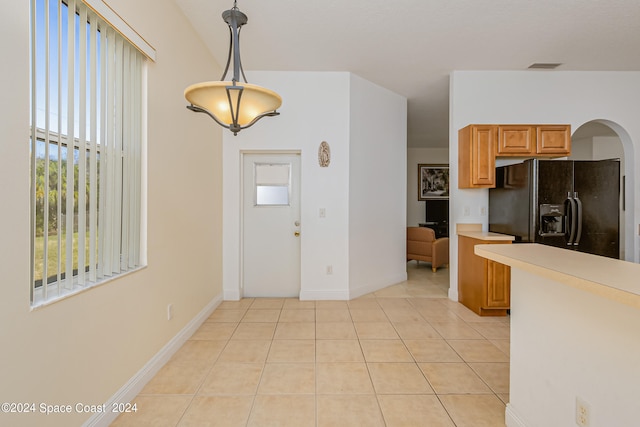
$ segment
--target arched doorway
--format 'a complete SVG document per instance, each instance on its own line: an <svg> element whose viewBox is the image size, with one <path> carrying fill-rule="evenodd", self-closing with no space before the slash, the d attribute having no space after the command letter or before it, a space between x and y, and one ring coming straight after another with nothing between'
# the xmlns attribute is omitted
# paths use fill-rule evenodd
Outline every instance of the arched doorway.
<svg viewBox="0 0 640 427"><path fill-rule="evenodd" d="M621 192L620 203L620 258L630 261L634 261L635 255L633 236L634 188L633 177L633 147L629 135L622 127L615 123L607 120L598 119L587 122L576 129L572 136L572 153L569 159L574 160L599 160L616 158L620 159L621 180L620 185Z"/></svg>

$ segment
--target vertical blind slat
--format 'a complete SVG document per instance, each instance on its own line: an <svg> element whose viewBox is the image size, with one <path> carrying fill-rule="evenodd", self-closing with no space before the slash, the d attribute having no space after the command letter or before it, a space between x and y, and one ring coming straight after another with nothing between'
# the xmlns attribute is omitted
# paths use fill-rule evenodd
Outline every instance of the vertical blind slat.
<svg viewBox="0 0 640 427"><path fill-rule="evenodd" d="M140 256L140 247L139 243L141 239L140 230L140 224L141 214L140 210L141 198L141 168L135 166L141 164L141 144L138 143L134 145L131 167L134 174L134 183L133 187L134 192L134 196L132 200L134 206L132 218L133 228L131 243L132 247L130 259L130 267L134 266L139 262ZM133 135L134 141L142 141L142 117L141 113L142 109L141 96L136 96L134 100L134 115L133 126L134 130ZM142 59L138 53L134 51L135 70L133 74L135 83L133 93L140 94L142 90L141 78L142 74Z"/></svg>
<svg viewBox="0 0 640 427"><path fill-rule="evenodd" d="M118 273L121 271L122 231L122 217L118 213L122 212L122 201L123 173L122 169L123 157L122 148L123 130L122 126L123 98L123 64L121 63L116 67L115 74L115 109L120 113L115 116L114 153L114 161L115 165L114 180L114 189L113 212L112 219L113 223L112 248L112 269L113 273ZM116 58L123 59L123 39L117 34L115 34L116 46Z"/></svg>
<svg viewBox="0 0 640 427"><path fill-rule="evenodd" d="M95 283L97 279L96 264L97 207L97 169L98 165L97 138L97 105L99 105L99 99L97 95L97 58L98 52L97 35L98 19L95 14L91 14L90 20L91 24L90 29L90 117L90 164L89 168L90 172L89 205L89 254L88 258L89 272L89 280Z"/></svg>
<svg viewBox="0 0 640 427"><path fill-rule="evenodd" d="M108 159L109 159L106 144L106 112L108 109L105 103L107 99L106 89L109 78L107 71L107 44L111 44L107 37L107 30L105 29L99 32L101 50L100 69L101 76L100 83L100 99L102 100L100 111L100 135L101 153L99 177L99 191L101 196L99 200L98 215L98 260L97 277L101 280L104 276L106 250L105 249L105 241L106 227L105 223L106 211L106 200L107 190L106 190Z"/></svg>
<svg viewBox="0 0 640 427"><path fill-rule="evenodd" d="M87 8L81 8L79 19L79 56L78 61L80 78L78 91L79 95L78 155L78 223L77 238L78 242L77 255L77 269L78 285L85 285L86 245L86 180L87 138L86 134L87 124L87 52Z"/></svg>
<svg viewBox="0 0 640 427"><path fill-rule="evenodd" d="M30 212L31 223L30 238L31 247L30 256L30 288L31 298L33 301L35 290L35 263L36 205L36 152L37 136L36 132L37 114L37 94L36 85L33 84L31 90L31 123L32 121L30 144L30 177L31 181L30 192L30 201L31 199ZM36 0L31 0L31 41L34 46L37 39L36 24L36 13L37 15ZM38 66L37 57L37 49L33 48L31 54L32 79L37 82L37 76L36 71Z"/></svg>
<svg viewBox="0 0 640 427"><path fill-rule="evenodd" d="M122 213L121 268L127 268L129 248L128 246L129 240L129 190L131 183L130 170L128 166L130 160L129 143L131 139L130 112L131 107L130 100L130 96L132 91L130 85L131 79L124 79L124 75L131 75L130 64L129 57L130 59L129 47L123 44L123 78L122 105L123 109L122 122L122 144L123 158L122 165L123 169L122 174L123 178L122 193Z"/></svg>
<svg viewBox="0 0 640 427"><path fill-rule="evenodd" d="M108 173L105 181L106 191L106 205L110 208L105 210L105 257L104 274L110 276L114 273L113 260L114 251L113 246L114 225L113 210L113 205L115 198L115 130L115 118L114 114L108 114L106 130L107 163ZM108 61L107 111L112 112L115 108L115 65L113 61ZM108 33L109 40L108 43L108 52L109 58L115 58L115 48L114 31L109 28Z"/></svg>
<svg viewBox="0 0 640 427"><path fill-rule="evenodd" d="M74 221L74 141L74 120L75 116L74 107L75 41L75 0L68 0L67 4L68 8L67 38L68 42L67 54L68 60L68 67L67 71L68 75L67 114L67 141L66 164L67 168L66 189L66 225L65 230L66 250L65 283L65 287L68 291L73 288L73 243Z"/></svg>
<svg viewBox="0 0 640 427"><path fill-rule="evenodd" d="M48 288L47 284L48 272L48 262L46 262L49 258L48 244L49 214L49 194L50 190L49 179L50 174L49 167L49 163L50 155L49 151L50 135L50 80L51 76L50 63L50 41L49 0L44 0L44 11L45 27L44 31L45 59L44 110L45 127L44 144L44 177L42 185L43 209L43 248L42 279L43 295L46 300L48 297Z"/></svg>
<svg viewBox="0 0 640 427"><path fill-rule="evenodd" d="M57 62L58 68L57 91L57 97L58 101L57 108L57 130L58 134L57 155L57 198L56 225L57 247L57 278L56 282L57 294L59 297L61 288L60 284L62 279L62 226L61 222L62 218L62 194L63 190L62 183L62 144L62 111L63 107L62 100L62 63L63 59L62 52L62 36L63 32L62 27L62 4L59 0L57 3L57 41L58 55Z"/></svg>

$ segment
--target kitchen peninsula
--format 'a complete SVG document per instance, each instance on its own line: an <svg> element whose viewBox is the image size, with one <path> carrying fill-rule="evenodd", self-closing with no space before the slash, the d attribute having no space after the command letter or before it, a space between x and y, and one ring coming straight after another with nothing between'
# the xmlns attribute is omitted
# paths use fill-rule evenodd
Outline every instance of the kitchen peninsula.
<svg viewBox="0 0 640 427"><path fill-rule="evenodd" d="M511 336L510 359L510 400L506 410L507 427L547 426L551 427L575 425L577 405L588 407L589 426L625 426L636 425L640 415L637 399L640 394L640 265L628 262L537 244L519 244L514 245L477 245L474 250L477 255L511 267Z"/></svg>

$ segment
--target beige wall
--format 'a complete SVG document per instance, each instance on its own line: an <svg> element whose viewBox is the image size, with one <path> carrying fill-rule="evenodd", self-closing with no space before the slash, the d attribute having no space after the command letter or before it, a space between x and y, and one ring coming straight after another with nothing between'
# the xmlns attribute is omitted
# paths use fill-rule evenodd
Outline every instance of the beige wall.
<svg viewBox="0 0 640 427"><path fill-rule="evenodd" d="M57 404L103 404L131 378L196 315L222 292L221 257L221 130L203 115L196 115L186 109L182 91L189 84L217 76L220 70L172 0L110 0L109 4L157 50L157 63L149 63L148 78L147 268L40 309L29 310L29 1L7 2L0 17L0 50L3 54L0 85L3 96L0 105L0 181L0 355L0 402L25 402ZM0 425L79 425L88 418L87 414L56 415L22 414L13 416L0 413ZM169 302L174 306L174 318L168 322L166 312Z"/></svg>

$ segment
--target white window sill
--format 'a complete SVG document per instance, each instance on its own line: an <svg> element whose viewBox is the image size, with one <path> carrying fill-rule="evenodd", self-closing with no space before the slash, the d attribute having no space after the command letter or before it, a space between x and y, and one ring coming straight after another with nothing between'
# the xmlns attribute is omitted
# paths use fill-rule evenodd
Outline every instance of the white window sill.
<svg viewBox="0 0 640 427"><path fill-rule="evenodd" d="M61 291L60 295L56 295L55 297L49 297L49 299L45 301L42 300L42 288L35 291L35 300L30 307L31 311L37 310L54 304L76 295L96 288L118 279L137 272L146 268L148 266L144 265L104 279L98 282L84 286L74 285L73 289Z"/></svg>

